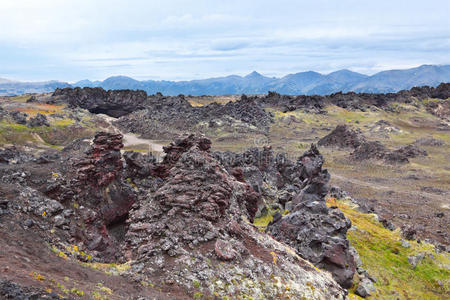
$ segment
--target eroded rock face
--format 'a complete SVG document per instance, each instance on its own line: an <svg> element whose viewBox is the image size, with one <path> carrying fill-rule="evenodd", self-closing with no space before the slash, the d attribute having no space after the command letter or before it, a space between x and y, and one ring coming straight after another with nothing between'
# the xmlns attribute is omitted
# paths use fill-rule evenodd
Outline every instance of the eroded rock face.
<svg viewBox="0 0 450 300"><path fill-rule="evenodd" d="M286 216L275 220L267 227L267 231L276 239L293 247L299 255L308 260L320 268L330 271L335 279L343 288L351 288L355 269L355 264L349 248L349 243L346 237L347 230L351 227L351 223L337 207L327 208L325 201L325 196L328 190L327 185L329 178L328 172L322 169L323 158L313 145L310 150L299 158L297 164L302 166L305 178L304 186L293 202L293 211Z"/></svg>
<svg viewBox="0 0 450 300"><path fill-rule="evenodd" d="M210 141L204 138L192 136L174 142L164 149L166 156L161 166L165 180L155 193L146 195L141 198L138 206L130 212L129 225L124 250L128 258L136 262L133 266L138 281L147 278L157 278L161 281L175 283L191 288L196 284L205 288L209 293L229 297L242 298L246 295L254 297L273 298L282 293L298 299L312 297L312 291L308 286L308 282L314 286L314 296L329 299L337 299L345 297L345 292L323 272L318 272L308 263L297 256L288 248L256 230L248 221L252 219L258 199L258 195L249 184L239 181L228 172L210 152ZM277 282L283 282L280 286Z"/></svg>
<svg viewBox="0 0 450 300"><path fill-rule="evenodd" d="M98 132L95 137L92 146L87 152L85 157L74 162L75 171L74 178L68 186L60 188L62 192L70 191L78 205L85 207L81 212L81 218L85 225L87 231L80 234L80 226L74 226L72 233L76 239L80 239L87 245L88 249L103 252L102 256L107 260L121 254L118 250L120 238L111 236L110 228L124 223L130 209L137 199L135 192L131 186L124 181L123 174L123 162L121 158L120 150L123 146L122 141L122 135L103 132Z"/></svg>
<svg viewBox="0 0 450 300"><path fill-rule="evenodd" d="M79 107L84 108L93 113L102 113L114 117L119 117L140 109L143 109L147 100L147 95L145 91L139 90L135 91L131 90L112 90L106 91L101 88L88 88L90 87L78 88L72 88L56 89L52 96L53 99L63 101L74 107Z"/></svg>

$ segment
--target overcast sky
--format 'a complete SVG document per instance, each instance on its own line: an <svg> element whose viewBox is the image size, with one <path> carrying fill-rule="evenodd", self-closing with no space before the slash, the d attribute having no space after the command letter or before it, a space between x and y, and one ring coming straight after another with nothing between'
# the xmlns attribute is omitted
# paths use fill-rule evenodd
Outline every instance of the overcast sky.
<svg viewBox="0 0 450 300"><path fill-rule="evenodd" d="M344 68L368 74L387 69L414 67L423 64L450 64L450 0L379 0L375 1L357 0L266 1L224 0L187 1L155 0L0 0L0 77L21 80L50 80L76 81L83 79L104 79L113 75L127 75L137 79L174 80L196 79L233 74L244 75L255 70L267 76L279 76L309 70L325 73Z"/></svg>

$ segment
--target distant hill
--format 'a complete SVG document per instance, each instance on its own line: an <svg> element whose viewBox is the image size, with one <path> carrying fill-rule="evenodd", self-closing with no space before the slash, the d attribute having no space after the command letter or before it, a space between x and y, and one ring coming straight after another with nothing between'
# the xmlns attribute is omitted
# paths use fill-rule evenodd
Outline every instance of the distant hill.
<svg viewBox="0 0 450 300"><path fill-rule="evenodd" d="M316 94L323 95L341 91L346 92L351 91L360 92L381 93L394 92L422 85L435 86L442 82L450 82L450 65L423 65L419 67L402 70L395 70L383 71L370 76L347 70L341 70L327 74L322 74L312 71L290 74L281 78L269 77L264 76L255 71L243 77L235 75L200 80L184 81L156 81L152 80L140 81L124 76L118 76L110 77L103 81L95 81L83 80L70 85L66 83L54 81L39 83L30 83L10 82L0 79L0 94L14 94L38 92L48 92L57 87L73 86L86 87L101 87L105 89L141 89L150 94L160 92L165 95L176 95L180 94L191 95L215 95L238 94L260 94L275 91L282 94L297 95L301 94L310 95Z"/></svg>
<svg viewBox="0 0 450 300"><path fill-rule="evenodd" d="M36 82L24 82L12 81L4 79L0 79L0 96L11 96L23 94L28 93L40 93L51 92L58 88L70 87L71 85L67 83L63 82L56 81Z"/></svg>

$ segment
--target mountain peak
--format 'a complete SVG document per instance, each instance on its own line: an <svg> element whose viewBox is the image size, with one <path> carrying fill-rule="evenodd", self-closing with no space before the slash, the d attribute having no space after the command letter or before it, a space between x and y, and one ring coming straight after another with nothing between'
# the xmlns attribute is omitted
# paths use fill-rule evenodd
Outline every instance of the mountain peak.
<svg viewBox="0 0 450 300"><path fill-rule="evenodd" d="M256 78L265 77L256 71L254 71L250 73L243 78Z"/></svg>

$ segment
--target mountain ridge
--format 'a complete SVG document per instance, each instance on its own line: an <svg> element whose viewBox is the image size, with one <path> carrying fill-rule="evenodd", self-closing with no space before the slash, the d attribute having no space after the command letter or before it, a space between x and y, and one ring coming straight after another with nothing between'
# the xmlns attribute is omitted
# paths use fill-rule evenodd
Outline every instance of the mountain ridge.
<svg viewBox="0 0 450 300"><path fill-rule="evenodd" d="M260 94L274 91L282 94L297 95L303 94L308 95L324 95L339 92L351 92L388 93L411 88L415 86L436 86L442 82L450 82L450 65L422 65L418 67L407 69L397 69L382 71L372 75L367 75L344 69L325 74L312 71L308 71L289 74L279 78L265 76L255 71L244 76L234 75L186 81L148 80L140 81L127 76L111 76L102 81L82 80L71 84L59 81L34 82L25 82L9 81L3 78L0 82L0 95L13 95L23 93L50 92L56 88L71 87L101 87L107 90L122 89L141 89L152 95L159 92L165 95L174 95L183 94L196 96L202 95L253 94Z"/></svg>

